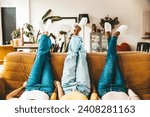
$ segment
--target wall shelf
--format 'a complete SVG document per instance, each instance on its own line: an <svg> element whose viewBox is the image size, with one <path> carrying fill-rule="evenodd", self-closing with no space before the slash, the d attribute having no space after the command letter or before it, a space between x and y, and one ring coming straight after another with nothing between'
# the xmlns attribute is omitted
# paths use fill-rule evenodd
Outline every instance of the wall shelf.
<svg viewBox="0 0 150 117"><path fill-rule="evenodd" d="M90 51L93 52L98 52L107 51L107 39L105 39L103 34L99 33L91 33L90 36Z"/></svg>
<svg viewBox="0 0 150 117"><path fill-rule="evenodd" d="M142 39L150 39L150 37L142 37Z"/></svg>

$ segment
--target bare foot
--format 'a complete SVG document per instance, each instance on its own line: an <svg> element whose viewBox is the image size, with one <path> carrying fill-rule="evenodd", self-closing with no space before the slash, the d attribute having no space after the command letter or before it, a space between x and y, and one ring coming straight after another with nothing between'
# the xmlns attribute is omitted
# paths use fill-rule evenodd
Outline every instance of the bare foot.
<svg viewBox="0 0 150 117"><path fill-rule="evenodd" d="M55 83L57 87L61 86L61 85L60 81L55 81Z"/></svg>

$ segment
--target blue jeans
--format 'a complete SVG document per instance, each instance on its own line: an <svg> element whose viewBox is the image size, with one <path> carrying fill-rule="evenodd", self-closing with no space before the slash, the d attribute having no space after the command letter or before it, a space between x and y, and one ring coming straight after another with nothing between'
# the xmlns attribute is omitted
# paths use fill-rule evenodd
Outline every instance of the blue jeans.
<svg viewBox="0 0 150 117"><path fill-rule="evenodd" d="M82 39L78 36L73 36L70 42L69 47L68 54L65 60L64 65L63 73L61 81L62 86L63 90L65 93L66 94L72 91L78 91L82 93L87 96L89 95L91 86L90 85L90 80L89 75L87 62L86 57L86 52L84 48L83 47Z"/></svg>
<svg viewBox="0 0 150 117"><path fill-rule="evenodd" d="M43 91L44 92L48 94L49 95L53 92L54 86L54 80L51 67L49 62L50 58L50 53L51 41L49 37L45 35L42 35L39 41L38 46L38 51L36 55L36 58L32 67L28 80L27 79L26 91L37 90Z"/></svg>
<svg viewBox="0 0 150 117"><path fill-rule="evenodd" d="M98 84L98 93L100 97L101 95L101 97L105 94L110 91L121 91L126 92L125 84L124 81L122 73L120 69L118 56L116 51L117 37L113 36L114 37L110 37L112 38L107 40L109 40L108 45L109 45L107 54L106 63L104 67L103 71L100 77Z"/></svg>

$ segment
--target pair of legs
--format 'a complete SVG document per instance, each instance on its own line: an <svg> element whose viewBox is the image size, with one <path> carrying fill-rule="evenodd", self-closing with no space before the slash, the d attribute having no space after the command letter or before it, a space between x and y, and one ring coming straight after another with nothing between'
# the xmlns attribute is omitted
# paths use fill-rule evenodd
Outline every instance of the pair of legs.
<svg viewBox="0 0 150 117"><path fill-rule="evenodd" d="M106 32L106 34L108 41L108 50L107 54L106 63L104 67L103 71L100 77L98 84L98 93L100 97L101 97L107 93L111 91L123 92L127 92L126 91L124 80L119 64L119 60L116 50L116 46L118 37L120 33L118 30L114 35L114 36L111 37L111 36L110 32Z"/></svg>
<svg viewBox="0 0 150 117"><path fill-rule="evenodd" d="M78 91L87 96L89 95L91 86L90 85L90 81L88 69L86 57L86 52L84 48L83 49L83 45L81 37L77 36L73 36L70 42L69 47L68 54L65 60L64 65L63 73L61 83L61 85L65 94L66 94L72 91Z"/></svg>
<svg viewBox="0 0 150 117"><path fill-rule="evenodd" d="M39 90L44 92L49 95L53 92L54 86L54 80L51 67L49 62L50 58L50 53L51 41L48 36L44 35L42 35L39 41L38 46L38 51L36 57L36 58L32 67L29 77L27 81L26 89L25 89L26 91Z"/></svg>

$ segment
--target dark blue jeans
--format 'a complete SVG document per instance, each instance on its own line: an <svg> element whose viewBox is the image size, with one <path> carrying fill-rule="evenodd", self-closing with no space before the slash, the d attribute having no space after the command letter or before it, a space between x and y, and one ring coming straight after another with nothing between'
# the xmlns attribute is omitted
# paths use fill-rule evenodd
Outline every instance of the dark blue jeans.
<svg viewBox="0 0 150 117"><path fill-rule="evenodd" d="M26 91L37 90L43 91L44 92L48 94L49 95L53 92L54 88L54 80L52 72L51 66L49 62L50 58L50 53L51 41L49 37L45 35L42 35L38 44L38 51L36 55L36 58L32 67L27 83L26 87Z"/></svg>
<svg viewBox="0 0 150 117"><path fill-rule="evenodd" d="M125 84L124 82L122 73L120 69L118 56L116 51L117 37L113 36L113 37L110 38L112 39L108 39L108 49L107 54L106 63L104 67L103 71L100 77L98 84L98 93L100 97L101 97L108 92L113 91L121 91L126 92Z"/></svg>

